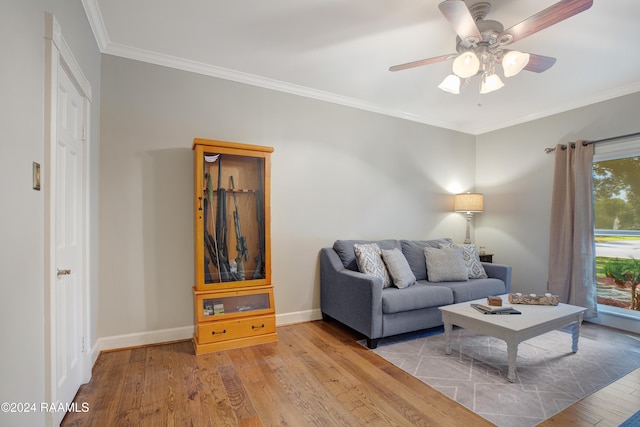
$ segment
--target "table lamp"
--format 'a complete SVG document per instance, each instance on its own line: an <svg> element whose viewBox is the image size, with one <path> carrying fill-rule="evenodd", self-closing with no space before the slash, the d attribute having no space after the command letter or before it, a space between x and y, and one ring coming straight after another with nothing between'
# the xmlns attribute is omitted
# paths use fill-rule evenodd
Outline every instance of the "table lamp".
<svg viewBox="0 0 640 427"><path fill-rule="evenodd" d="M454 205L453 210L456 212L466 212L466 234L464 242L466 244L471 244L470 235L470 222L474 212L483 212L483 193L473 193L467 192L454 195Z"/></svg>

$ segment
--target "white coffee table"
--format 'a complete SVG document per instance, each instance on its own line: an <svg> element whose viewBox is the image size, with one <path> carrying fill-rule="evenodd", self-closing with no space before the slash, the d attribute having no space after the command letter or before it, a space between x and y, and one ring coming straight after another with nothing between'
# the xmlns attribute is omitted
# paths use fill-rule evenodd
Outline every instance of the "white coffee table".
<svg viewBox="0 0 640 427"><path fill-rule="evenodd" d="M440 307L444 325L446 345L445 350L447 355L451 354L451 347L450 342L452 326L456 325L479 333L501 339L507 343L508 365L508 381L515 382L517 350L519 343L561 327L572 324L572 351L577 353L580 326L583 319L584 308L561 303L557 306L531 305L516 304L512 306L523 314L499 315L484 314L471 307L472 303L486 303L487 299L482 299ZM503 304L508 304L508 295L502 295Z"/></svg>

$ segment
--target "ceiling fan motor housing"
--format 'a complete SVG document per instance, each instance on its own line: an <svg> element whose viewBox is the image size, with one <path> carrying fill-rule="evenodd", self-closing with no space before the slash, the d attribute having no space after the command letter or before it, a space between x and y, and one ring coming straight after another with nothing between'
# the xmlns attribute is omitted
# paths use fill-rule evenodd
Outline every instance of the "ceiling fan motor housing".
<svg viewBox="0 0 640 427"><path fill-rule="evenodd" d="M489 3L483 2L472 5L469 9L476 22L475 23L483 39L478 41L475 37L469 37L464 40L456 36L456 51L461 54L468 51L472 52L478 57L481 65L478 74L484 73L488 71L492 71L494 64L500 64L504 55L501 46L511 40L499 39L499 35L504 31L504 26L498 21L484 19L491 7Z"/></svg>
<svg viewBox="0 0 640 427"><path fill-rule="evenodd" d="M474 21L483 20L487 16L491 9L491 4L488 2L478 2L468 7L470 13Z"/></svg>

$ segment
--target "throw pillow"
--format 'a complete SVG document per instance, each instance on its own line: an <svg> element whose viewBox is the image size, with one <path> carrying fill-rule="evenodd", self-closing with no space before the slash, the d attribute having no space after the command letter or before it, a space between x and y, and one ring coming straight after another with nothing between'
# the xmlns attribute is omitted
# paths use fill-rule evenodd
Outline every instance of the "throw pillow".
<svg viewBox="0 0 640 427"><path fill-rule="evenodd" d="M393 281L393 284L398 288L402 289L414 284L416 282L416 278L412 271L406 258L400 249L395 248L390 250L381 250L382 258Z"/></svg>
<svg viewBox="0 0 640 427"><path fill-rule="evenodd" d="M381 256L381 249L377 244L373 243L371 244L354 244L354 250L358 267L362 273L376 277L380 277L383 281L383 288L388 288L391 284L391 280Z"/></svg>
<svg viewBox="0 0 640 427"><path fill-rule="evenodd" d="M433 248L425 248L424 251L427 268L428 281L433 282L464 281L468 281L468 272L464 260L463 250L460 248L443 248L439 249Z"/></svg>
<svg viewBox="0 0 640 427"><path fill-rule="evenodd" d="M453 247L460 247L463 251L464 259L468 272L468 278L473 279L480 279L488 277L481 262L475 245L473 244L461 244L451 243L449 244L441 244L440 247L442 248Z"/></svg>

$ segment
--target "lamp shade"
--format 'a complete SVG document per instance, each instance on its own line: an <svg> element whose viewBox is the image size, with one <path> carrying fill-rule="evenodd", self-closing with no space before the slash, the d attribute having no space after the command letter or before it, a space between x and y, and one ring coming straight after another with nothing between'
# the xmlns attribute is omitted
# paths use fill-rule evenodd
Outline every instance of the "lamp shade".
<svg viewBox="0 0 640 427"><path fill-rule="evenodd" d="M483 201L483 193L462 193L454 195L454 205L453 210L457 212L484 212Z"/></svg>

